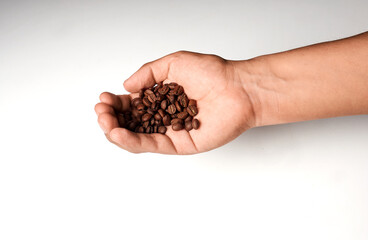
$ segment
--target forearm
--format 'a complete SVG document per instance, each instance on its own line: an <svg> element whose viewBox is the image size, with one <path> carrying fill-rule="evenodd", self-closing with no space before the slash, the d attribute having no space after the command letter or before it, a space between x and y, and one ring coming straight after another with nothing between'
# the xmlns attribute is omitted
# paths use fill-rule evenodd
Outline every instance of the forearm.
<svg viewBox="0 0 368 240"><path fill-rule="evenodd" d="M345 39L313 45L285 52L268 55L245 61L233 62L236 70L236 75L241 81L254 109L256 126L268 125L316 119L349 115L368 114L368 33Z"/></svg>

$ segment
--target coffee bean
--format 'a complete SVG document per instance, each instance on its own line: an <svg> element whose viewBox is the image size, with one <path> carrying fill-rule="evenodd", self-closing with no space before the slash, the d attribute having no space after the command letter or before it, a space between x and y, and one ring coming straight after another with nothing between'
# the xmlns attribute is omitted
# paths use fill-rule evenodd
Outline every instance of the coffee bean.
<svg viewBox="0 0 368 240"><path fill-rule="evenodd" d="M159 109L158 112L160 115L162 119L165 115L165 112L161 109Z"/></svg>
<svg viewBox="0 0 368 240"><path fill-rule="evenodd" d="M158 128L158 132L162 134L165 134L167 129L165 126L159 126Z"/></svg>
<svg viewBox="0 0 368 240"><path fill-rule="evenodd" d="M185 130L188 131L192 130L193 129L192 122L190 121L185 121Z"/></svg>
<svg viewBox="0 0 368 240"><path fill-rule="evenodd" d="M146 129L146 133L151 133L152 131L152 127L150 126L149 125Z"/></svg>
<svg viewBox="0 0 368 240"><path fill-rule="evenodd" d="M170 103L174 103L175 101L175 96L171 95L167 95L167 99L168 99Z"/></svg>
<svg viewBox="0 0 368 240"><path fill-rule="evenodd" d="M186 109L183 110L183 111L177 114L177 117L181 119L186 119L188 115L188 113Z"/></svg>
<svg viewBox="0 0 368 240"><path fill-rule="evenodd" d="M148 107L147 112L148 113L152 115L154 115L155 114L154 109L153 111L150 107L149 109Z"/></svg>
<svg viewBox="0 0 368 240"><path fill-rule="evenodd" d="M183 94L179 96L178 99L178 100L182 107L186 108L188 105L188 101L189 101L187 96L185 95L187 94Z"/></svg>
<svg viewBox="0 0 368 240"><path fill-rule="evenodd" d="M154 93L151 89L148 89L144 91L144 93L147 97L148 96L152 94L154 94Z"/></svg>
<svg viewBox="0 0 368 240"><path fill-rule="evenodd" d="M144 92L142 88L139 92L139 98L143 98L144 96Z"/></svg>
<svg viewBox="0 0 368 240"><path fill-rule="evenodd" d="M150 124L149 121L144 121L146 122L143 122L142 126L146 129L149 125Z"/></svg>
<svg viewBox="0 0 368 240"><path fill-rule="evenodd" d="M171 119L169 115L166 115L164 116L162 121L165 126L169 126L171 123Z"/></svg>
<svg viewBox="0 0 368 240"><path fill-rule="evenodd" d="M146 107L150 107L151 106L151 102L149 101L147 97L144 97L142 101L143 103Z"/></svg>
<svg viewBox="0 0 368 240"><path fill-rule="evenodd" d="M152 103L150 108L154 111L157 111L158 110L158 106L160 106L156 103L158 102L154 102Z"/></svg>
<svg viewBox="0 0 368 240"><path fill-rule="evenodd" d="M159 113L156 113L154 116L155 120L161 120L162 117L161 116Z"/></svg>
<svg viewBox="0 0 368 240"><path fill-rule="evenodd" d="M178 131L183 129L183 125L180 123L176 123L172 125L172 129L175 131Z"/></svg>
<svg viewBox="0 0 368 240"><path fill-rule="evenodd" d="M138 129L138 133L144 133L145 130L141 125Z"/></svg>
<svg viewBox="0 0 368 240"><path fill-rule="evenodd" d="M190 99L188 105L189 106L196 106L197 105L196 100L192 99Z"/></svg>
<svg viewBox="0 0 368 240"><path fill-rule="evenodd" d="M199 128L200 124L198 120L199 119L193 119L192 124L193 128L196 130Z"/></svg>
<svg viewBox="0 0 368 240"><path fill-rule="evenodd" d="M167 100L163 100L161 103L161 109L166 110L167 106Z"/></svg>
<svg viewBox="0 0 368 240"><path fill-rule="evenodd" d="M176 109L179 113L180 111L181 113L182 109L178 101L176 101L175 104Z"/></svg>
<svg viewBox="0 0 368 240"><path fill-rule="evenodd" d="M190 115L194 117L195 116L198 114L198 110L196 106L195 105L191 105L187 107L187 111L189 114Z"/></svg>
<svg viewBox="0 0 368 240"><path fill-rule="evenodd" d="M152 115L151 113L147 113L142 116L142 120L143 122L147 121L151 119Z"/></svg>
<svg viewBox="0 0 368 240"><path fill-rule="evenodd" d="M174 114L176 112L176 108L174 104L172 104L168 106L167 112L170 114Z"/></svg>
<svg viewBox="0 0 368 240"><path fill-rule="evenodd" d="M173 119L171 120L171 124L173 125L177 123L183 124L183 120L178 118Z"/></svg>
<svg viewBox="0 0 368 240"><path fill-rule="evenodd" d="M161 95L166 95L168 93L169 89L170 88L166 85L162 86L158 91Z"/></svg>
<svg viewBox="0 0 368 240"><path fill-rule="evenodd" d="M156 124L153 128L153 133L157 133L158 127Z"/></svg>
<svg viewBox="0 0 368 240"><path fill-rule="evenodd" d="M132 106L137 107L137 105L142 103L142 99L139 97L135 98L132 100Z"/></svg>
<svg viewBox="0 0 368 240"><path fill-rule="evenodd" d="M153 126L154 126L155 122L155 120L156 119L152 118L150 120L150 125Z"/></svg>
<svg viewBox="0 0 368 240"><path fill-rule="evenodd" d="M193 117L189 115L186 119L185 117L185 121L192 121Z"/></svg>
<svg viewBox="0 0 368 240"><path fill-rule="evenodd" d="M145 107L144 104L140 103L135 107L139 110L137 111L141 111L144 110Z"/></svg>
<svg viewBox="0 0 368 240"><path fill-rule="evenodd" d="M152 103L156 101L156 95L153 93L148 95L148 100Z"/></svg>
<svg viewBox="0 0 368 240"><path fill-rule="evenodd" d="M174 82L172 82L168 84L168 86L170 89L174 89L178 84Z"/></svg>

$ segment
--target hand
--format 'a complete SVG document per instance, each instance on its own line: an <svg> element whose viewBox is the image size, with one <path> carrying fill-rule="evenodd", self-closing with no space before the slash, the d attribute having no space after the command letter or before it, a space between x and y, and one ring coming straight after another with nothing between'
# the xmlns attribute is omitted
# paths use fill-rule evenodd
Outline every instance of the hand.
<svg viewBox="0 0 368 240"><path fill-rule="evenodd" d="M219 147L229 142L254 125L254 110L241 80L237 77L237 73L233 63L217 56L186 52L177 52L152 62L145 64L124 83L126 90L133 93L137 92L142 88L148 88L159 82L176 82L184 87L186 93L190 99L196 99L199 112L196 117L200 122L200 129L188 132L184 130L175 132L169 126L166 135L158 134L151 134L135 133L119 127L114 112L129 110L130 101L134 94L126 95L116 95L109 93L102 93L100 97L101 102L96 105L95 110L98 115L98 121L106 136L111 142L122 148L134 153L151 152L170 154L191 154L203 152Z"/></svg>

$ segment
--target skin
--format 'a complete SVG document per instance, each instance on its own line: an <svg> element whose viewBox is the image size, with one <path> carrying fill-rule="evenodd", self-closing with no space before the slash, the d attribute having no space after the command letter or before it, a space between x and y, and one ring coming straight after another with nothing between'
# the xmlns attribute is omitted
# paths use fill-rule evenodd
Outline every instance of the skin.
<svg viewBox="0 0 368 240"><path fill-rule="evenodd" d="M100 95L100 102L95 107L99 124L109 141L124 149L134 153L151 152L167 154L191 154L203 152L219 147L231 141L249 128L275 124L349 115L368 114L368 32L346 39L318 44L271 55L267 55L248 60L240 61L225 60L219 56L180 51L143 65L140 69L124 82L125 89L134 94L126 95L116 95L105 92ZM184 130L175 132L169 127L166 135L158 134L146 134L134 133L119 127L114 111L125 111L129 109L130 101L140 89L150 87L160 81L169 82L176 82L183 86L189 98L196 99L199 111L197 117L200 121L201 125L199 129L188 132Z"/></svg>

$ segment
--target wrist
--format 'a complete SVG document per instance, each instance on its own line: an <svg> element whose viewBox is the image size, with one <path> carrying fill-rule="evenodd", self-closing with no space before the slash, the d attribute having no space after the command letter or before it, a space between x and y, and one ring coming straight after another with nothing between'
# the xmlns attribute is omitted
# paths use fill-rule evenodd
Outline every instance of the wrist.
<svg viewBox="0 0 368 240"><path fill-rule="evenodd" d="M254 127L276 124L280 122L278 113L279 109L279 95L277 90L279 85L283 83L283 80L277 77L272 70L267 58L261 56L253 59L241 61L232 61L234 68L234 72L235 80L239 82L251 105L254 113Z"/></svg>

